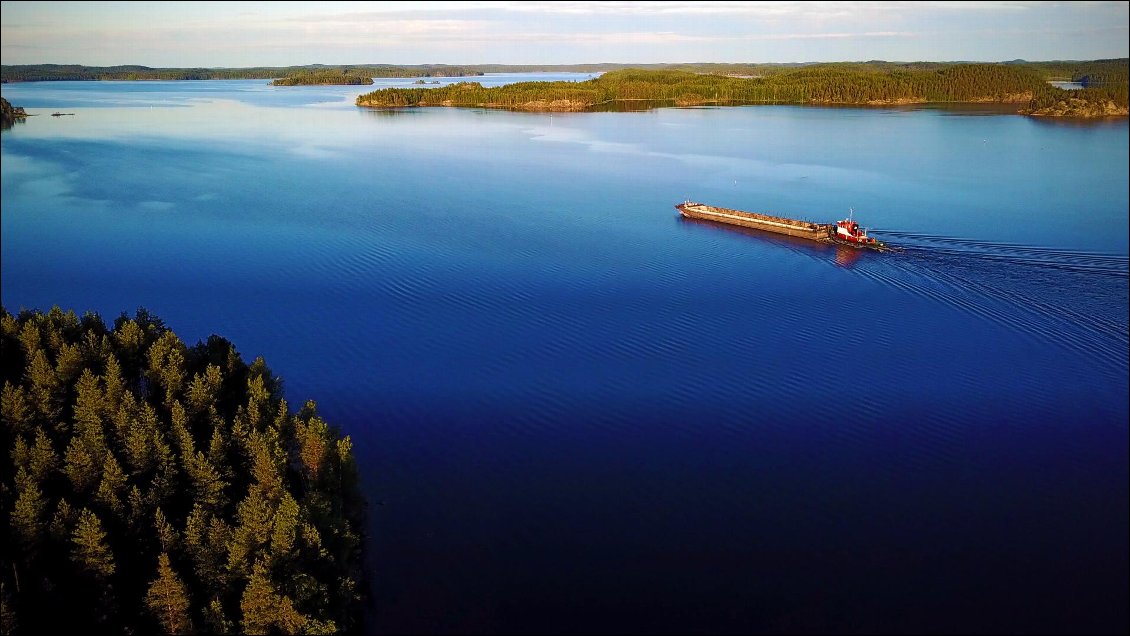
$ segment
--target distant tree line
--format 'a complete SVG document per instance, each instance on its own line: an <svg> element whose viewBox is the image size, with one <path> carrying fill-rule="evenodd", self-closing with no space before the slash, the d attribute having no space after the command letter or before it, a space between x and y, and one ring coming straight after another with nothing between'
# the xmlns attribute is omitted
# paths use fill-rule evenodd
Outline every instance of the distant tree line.
<svg viewBox="0 0 1130 636"><path fill-rule="evenodd" d="M0 497L3 503L3 562L0 568L0 622L4 634L109 633L328 633L358 629L363 584L362 561L363 504L351 442L318 416L312 402L292 414L282 396L282 384L260 358L247 365L229 342L218 336L188 347L159 319L141 308L132 318L123 313L110 328L97 314L65 312L56 307L46 313L23 311L17 317L0 308L3 460L0 464Z"/></svg>
<svg viewBox="0 0 1130 636"><path fill-rule="evenodd" d="M1130 67L1126 58L1074 62L1019 62L1020 65L1026 66L1041 74L1046 80L1055 80L1079 82L1085 86L1100 83L1126 83Z"/></svg>
<svg viewBox="0 0 1130 636"><path fill-rule="evenodd" d="M408 66L386 65L359 65L337 66L315 65L280 67L218 68L154 68L132 65L101 67L74 65L41 64L37 65L0 65L0 80L5 82L70 80L75 81L120 80L199 80L222 79L274 79L287 77L297 73L333 71L352 73L364 77L390 77L397 78L483 75L471 67L443 65L416 65Z"/></svg>
<svg viewBox="0 0 1130 636"><path fill-rule="evenodd" d="M731 104L877 104L978 102L1015 104L1018 110L1031 110L1068 97L1085 102L1111 102L1115 108L1127 108L1125 68L1119 76L1117 64L1103 66L1105 77L1124 79L1079 91L1065 91L1049 84L1040 72L1025 64L963 64L893 65L886 63L839 63L800 66L750 78L682 71L629 69L608 72L596 78L580 82L525 82L487 88L476 82L463 82L435 88L387 88L358 96L357 105L379 107L430 106L460 106L510 108L529 110L588 110L610 102L638 100L675 105Z"/></svg>
<svg viewBox="0 0 1130 636"><path fill-rule="evenodd" d="M0 66L0 81L116 80L263 79L282 78L298 72L332 69L351 71L370 77L458 77L482 75L488 73L569 72L593 74L627 69L650 70L671 70L702 74L750 77L763 77L785 73L807 67L829 65L816 63L679 63L645 64L600 63L594 64L532 65L512 64L451 65L437 64L405 65L369 64L330 66L318 64L282 67L214 68L154 68L136 65L101 67L49 64ZM1030 70L1045 80L1063 80L1082 81L1121 76L1125 79L1128 59L1122 58L1109 60L1033 62L1017 60L1000 64ZM834 64L842 69L878 71L933 71L969 63L963 62L890 62L874 60L865 62L847 62Z"/></svg>

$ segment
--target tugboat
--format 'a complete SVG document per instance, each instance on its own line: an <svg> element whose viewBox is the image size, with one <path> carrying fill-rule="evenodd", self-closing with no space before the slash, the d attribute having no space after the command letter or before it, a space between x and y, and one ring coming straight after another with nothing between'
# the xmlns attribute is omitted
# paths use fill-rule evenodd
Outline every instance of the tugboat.
<svg viewBox="0 0 1130 636"><path fill-rule="evenodd" d="M879 250L883 250L887 247L885 244L867 235L866 229L860 227L858 223L853 220L854 209L849 209L849 215L848 219L841 220L836 223L834 232L829 235L835 243L847 244L856 247L866 247Z"/></svg>

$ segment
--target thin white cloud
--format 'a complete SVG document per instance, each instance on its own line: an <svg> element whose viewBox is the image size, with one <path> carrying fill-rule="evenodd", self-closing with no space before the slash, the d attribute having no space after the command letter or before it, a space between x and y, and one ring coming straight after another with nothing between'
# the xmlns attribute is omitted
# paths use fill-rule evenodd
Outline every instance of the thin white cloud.
<svg viewBox="0 0 1130 636"><path fill-rule="evenodd" d="M1048 2L1015 0L982 1L978 2L937 0L889 1L813 1L791 0L736 1L722 0L684 1L574 1L539 0L527 2L469 3L472 7L499 9L511 12L580 15L625 15L629 16L682 15L743 15L753 17L782 17L786 16L807 17L858 15L862 13L886 13L933 8L975 11L1012 11L1036 8ZM1118 4L1108 2L1095 4Z"/></svg>
<svg viewBox="0 0 1130 636"><path fill-rule="evenodd" d="M727 36L700 34L684 34L672 32L628 32L606 33L540 33L508 34L495 39L512 42L545 42L568 43L579 45L600 44L653 44L676 43L717 43L768 40L819 40L832 39L913 37L919 34L911 32L878 31L874 32L834 32L759 34Z"/></svg>
<svg viewBox="0 0 1130 636"><path fill-rule="evenodd" d="M1036 8L1041 4L1048 4L1044 2L1018 1L982 1L978 2L962 1L933 0L919 3L912 3L936 8L978 12L991 11L1022 11Z"/></svg>
<svg viewBox="0 0 1130 636"><path fill-rule="evenodd" d="M739 39L756 40L810 40L865 38L905 38L921 36L920 33L900 31L876 31L872 32L842 32L820 33L804 33L772 34L748 36Z"/></svg>
<svg viewBox="0 0 1130 636"><path fill-rule="evenodd" d="M666 56L785 61L879 57L890 59L1081 59L1125 56L1127 2L930 1L772 2L687 1L648 2L571 0L558 2L250 3L231 4L149 3L131 5L129 11L117 3L3 3L0 41L6 64L58 62L96 64L134 63L155 66L235 66L373 62L418 63L444 61L448 63L578 63L577 50L605 61L669 61Z"/></svg>

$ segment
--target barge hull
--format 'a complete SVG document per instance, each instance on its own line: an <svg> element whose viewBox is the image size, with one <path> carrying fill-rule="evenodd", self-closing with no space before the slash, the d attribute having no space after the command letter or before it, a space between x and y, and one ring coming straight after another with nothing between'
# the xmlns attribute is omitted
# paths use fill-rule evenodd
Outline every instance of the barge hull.
<svg viewBox="0 0 1130 636"><path fill-rule="evenodd" d="M735 225L821 242L832 242L833 225L812 223L798 220L707 205L699 203L686 202L675 206L684 217L713 221Z"/></svg>

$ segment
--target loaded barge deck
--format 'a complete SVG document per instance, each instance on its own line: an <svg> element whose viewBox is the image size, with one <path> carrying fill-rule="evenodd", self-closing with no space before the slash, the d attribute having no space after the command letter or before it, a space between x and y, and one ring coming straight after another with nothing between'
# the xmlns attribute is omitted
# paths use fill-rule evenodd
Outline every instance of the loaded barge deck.
<svg viewBox="0 0 1130 636"><path fill-rule="evenodd" d="M888 249L885 244L867 236L866 231L850 218L836 223L822 224L764 214L719 207L688 201L674 206L685 217L712 221L756 229L820 242L841 244L859 248L868 248L882 251Z"/></svg>

